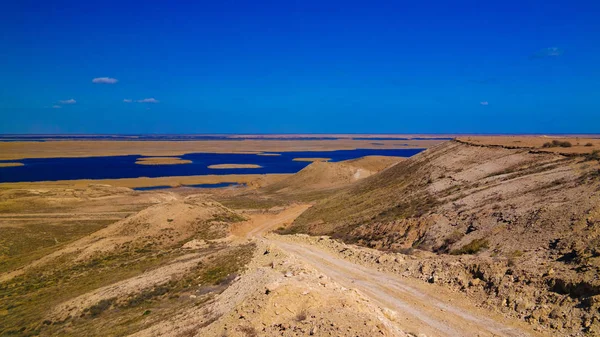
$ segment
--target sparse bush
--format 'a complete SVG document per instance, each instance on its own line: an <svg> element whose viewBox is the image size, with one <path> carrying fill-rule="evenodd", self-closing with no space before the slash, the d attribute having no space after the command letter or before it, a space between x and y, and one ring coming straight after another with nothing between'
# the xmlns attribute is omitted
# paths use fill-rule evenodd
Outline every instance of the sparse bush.
<svg viewBox="0 0 600 337"><path fill-rule="evenodd" d="M572 147L572 146L571 142L567 141L565 141L553 140L552 142L548 142L544 143L542 147L546 148L559 147L563 147L567 148L568 147Z"/></svg>
<svg viewBox="0 0 600 337"><path fill-rule="evenodd" d="M410 248L404 248L394 249L392 250L393 252L402 254L407 255L412 255L415 253L415 249L412 247L408 247Z"/></svg>
<svg viewBox="0 0 600 337"><path fill-rule="evenodd" d="M254 327L246 326L239 326L238 328L240 332L244 333L247 337L254 337L258 336L258 333Z"/></svg>
<svg viewBox="0 0 600 337"><path fill-rule="evenodd" d="M448 252L450 246L459 241L464 235L464 233L458 230L454 230L450 235L445 238L444 243L436 250L439 252Z"/></svg>
<svg viewBox="0 0 600 337"><path fill-rule="evenodd" d="M113 298L109 299L104 299L93 305L89 308L89 312L92 317L96 317L100 315L103 312L110 308L115 300L116 299Z"/></svg>
<svg viewBox="0 0 600 337"><path fill-rule="evenodd" d="M307 319L308 315L307 316L307 311L304 309L301 310L301 311L297 313L296 318L295 316L296 321L301 322Z"/></svg>
<svg viewBox="0 0 600 337"><path fill-rule="evenodd" d="M589 154L586 155L586 160L590 161L593 160L600 160L600 150L595 150Z"/></svg>
<svg viewBox="0 0 600 337"><path fill-rule="evenodd" d="M566 141L562 142L560 142L559 146L562 147L570 147L573 145L570 142Z"/></svg>
<svg viewBox="0 0 600 337"><path fill-rule="evenodd" d="M590 142L589 142L584 145L587 147L591 147L594 145Z"/></svg>
<svg viewBox="0 0 600 337"><path fill-rule="evenodd" d="M490 248L489 247L489 245L488 240L484 239L474 239L469 243L459 249L458 249L451 251L452 256L453 255L474 254L475 254L484 249Z"/></svg>
<svg viewBox="0 0 600 337"><path fill-rule="evenodd" d="M129 298L125 306L126 307L134 307L140 305L145 302L168 293L169 289L168 285L161 285L163 286L158 286L150 290L146 290L136 295Z"/></svg>
<svg viewBox="0 0 600 337"><path fill-rule="evenodd" d="M508 254L508 259L507 263L509 267L512 267L516 265L519 257L523 256L524 253L520 250L516 250Z"/></svg>

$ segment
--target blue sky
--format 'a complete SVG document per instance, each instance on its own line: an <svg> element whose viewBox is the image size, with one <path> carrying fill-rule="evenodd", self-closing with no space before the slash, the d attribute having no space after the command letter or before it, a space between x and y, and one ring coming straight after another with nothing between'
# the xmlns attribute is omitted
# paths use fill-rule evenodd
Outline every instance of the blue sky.
<svg viewBox="0 0 600 337"><path fill-rule="evenodd" d="M0 20L0 133L423 133L600 133L600 1L325 1L101 1L38 1L20 0L2 4Z"/></svg>

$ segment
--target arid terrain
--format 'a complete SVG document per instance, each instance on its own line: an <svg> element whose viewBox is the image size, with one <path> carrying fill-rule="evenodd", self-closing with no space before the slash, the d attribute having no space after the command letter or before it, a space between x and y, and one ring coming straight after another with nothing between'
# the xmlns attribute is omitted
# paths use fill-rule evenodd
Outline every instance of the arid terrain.
<svg viewBox="0 0 600 337"><path fill-rule="evenodd" d="M409 158L373 156L339 162L315 161L296 174L143 178L0 184L0 336L422 336L600 336L600 142L582 137L462 137L453 140L375 141L386 143L427 142L427 150ZM153 148L153 142L130 142L132 147L123 150L84 142L85 146L66 145L61 149L71 156L139 153L149 156L175 156L189 152L189 148ZM0 143L11 151L0 151L4 159L22 159L20 152L52 157L59 153L51 142L39 143L40 149L14 143ZM236 141L246 151L282 152L281 141L259 139ZM344 140L345 145L304 140L302 149L360 147L364 140ZM178 185L234 181L247 183L245 187L194 189ZM141 192L129 188L144 185L139 179L160 179L154 183L175 188Z"/></svg>

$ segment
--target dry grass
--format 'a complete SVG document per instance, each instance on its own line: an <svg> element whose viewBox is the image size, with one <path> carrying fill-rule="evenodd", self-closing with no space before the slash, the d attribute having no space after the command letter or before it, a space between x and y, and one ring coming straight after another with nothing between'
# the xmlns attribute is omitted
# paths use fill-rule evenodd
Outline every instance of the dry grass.
<svg viewBox="0 0 600 337"><path fill-rule="evenodd" d="M70 264L66 259L9 281L0 285L0 313L3 313L0 325L0 335L8 335L16 333L20 335L35 335L40 334L61 335L65 333L90 336L117 335L123 332L132 333L145 327L153 321L163 319L182 307L201 305L217 292L223 291L250 259L254 250L253 244L230 248L220 248L214 251L209 259L178 279L174 279L167 283L141 292L124 299L110 298L101 300L85 310L81 317L71 317L65 321L57 322L48 321L45 317L51 308L62 302L106 285L130 278L168 263L183 253L179 249L163 250L133 251L116 255L104 255L83 263ZM190 287L198 284L205 285L204 296L196 301L189 300L189 294L198 289ZM150 321L141 319L142 315L151 317Z"/></svg>

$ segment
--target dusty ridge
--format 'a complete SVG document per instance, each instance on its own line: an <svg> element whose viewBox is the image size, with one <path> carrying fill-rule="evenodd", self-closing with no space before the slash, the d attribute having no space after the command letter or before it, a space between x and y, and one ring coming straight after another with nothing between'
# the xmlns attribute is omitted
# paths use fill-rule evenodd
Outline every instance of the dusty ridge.
<svg viewBox="0 0 600 337"><path fill-rule="evenodd" d="M593 334L600 334L600 313L595 309L600 286L596 276L600 271L600 265L595 254L599 234L598 230L600 202L600 166L596 159L579 156L569 157L558 154L500 147L475 146L452 141L431 148L387 170L351 185L318 203L299 217L286 232L293 233L327 234L344 241L381 249L411 252L414 248L439 254L413 275L447 284L457 290L468 291L467 281L474 276L485 282L486 286L476 291L475 297L510 316L518 317L535 325L554 328L564 335L574 334L581 329ZM452 254L476 255L474 259L458 263ZM458 274L465 273L465 279L454 278Z"/></svg>
<svg viewBox="0 0 600 337"><path fill-rule="evenodd" d="M455 138L455 141L467 144L486 147L498 147L510 149L530 149L534 152L556 153L569 156L574 155L583 155L591 153L595 150L600 150L600 138L588 135L576 136L550 136L462 136Z"/></svg>

